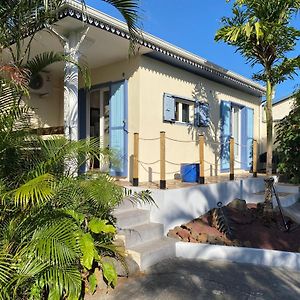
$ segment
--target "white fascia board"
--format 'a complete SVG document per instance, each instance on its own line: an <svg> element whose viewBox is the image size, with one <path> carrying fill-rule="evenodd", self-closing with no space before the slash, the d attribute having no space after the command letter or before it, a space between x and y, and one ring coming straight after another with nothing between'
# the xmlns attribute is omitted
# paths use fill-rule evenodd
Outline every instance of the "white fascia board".
<svg viewBox="0 0 300 300"><path fill-rule="evenodd" d="M152 47L152 51L158 50L155 48L161 48L166 50L166 55L169 51L172 57L177 56L183 58L185 60L195 62L197 66L202 68L207 69L208 72L212 70L221 74L227 78L229 77L234 81L238 81L251 87L254 89L258 90L261 94L265 94L266 90L263 86L241 75L229 70L223 68L201 57L181 48L143 31L141 31L141 35L143 40L141 44L149 43ZM128 33L128 29L126 23L121 21L102 12L92 7L86 6L85 8L87 16L93 18L102 20L102 21L127 33ZM78 10L82 10L83 6L79 1L73 0L66 0L67 6Z"/></svg>

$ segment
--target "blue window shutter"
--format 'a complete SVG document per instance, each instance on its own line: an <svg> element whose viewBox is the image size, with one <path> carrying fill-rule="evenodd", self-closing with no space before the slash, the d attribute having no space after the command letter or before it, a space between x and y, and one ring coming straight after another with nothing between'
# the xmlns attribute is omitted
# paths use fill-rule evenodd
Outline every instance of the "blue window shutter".
<svg viewBox="0 0 300 300"><path fill-rule="evenodd" d="M229 170L230 164L230 148L229 143L231 135L231 102L225 101L221 101L220 112L220 128L221 134L220 138L221 146L221 158L221 172L225 172Z"/></svg>
<svg viewBox="0 0 300 300"><path fill-rule="evenodd" d="M118 176L127 177L128 169L128 133L127 129L128 117L128 108L127 106L128 100L127 81L121 81L123 82L112 83L111 87L110 110L110 148L117 160L111 164L110 172L111 176Z"/></svg>
<svg viewBox="0 0 300 300"><path fill-rule="evenodd" d="M87 118L86 120L87 115L86 102L86 90L84 89L80 89L78 93L78 112L79 132L79 139L82 140L82 139L86 139L86 130L87 132L86 124ZM79 174L85 173L86 171L86 165L81 165L79 169Z"/></svg>
<svg viewBox="0 0 300 300"><path fill-rule="evenodd" d="M253 136L254 114L254 113L253 109L247 107L243 107L245 108L242 108L242 125L241 129L242 141L241 139L242 145L241 157L242 165L242 169L246 170L250 170L252 162L252 152Z"/></svg>
<svg viewBox="0 0 300 300"><path fill-rule="evenodd" d="M163 119L164 121L173 122L175 121L175 100L173 96L166 94L164 94L163 105Z"/></svg>
<svg viewBox="0 0 300 300"><path fill-rule="evenodd" d="M195 104L195 126L200 127L208 127L209 125L210 120L209 113L209 107L208 103L207 103L196 101Z"/></svg>

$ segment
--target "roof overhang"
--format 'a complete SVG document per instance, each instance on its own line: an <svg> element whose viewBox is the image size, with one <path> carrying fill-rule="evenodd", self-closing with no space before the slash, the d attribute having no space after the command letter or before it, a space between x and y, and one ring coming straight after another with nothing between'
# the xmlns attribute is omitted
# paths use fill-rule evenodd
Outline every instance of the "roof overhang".
<svg viewBox="0 0 300 300"><path fill-rule="evenodd" d="M141 34L141 38L138 42L140 46L140 53L159 60L173 65L206 78L242 91L257 97L262 97L266 91L264 87L245 77L223 68L200 57L164 41L147 33L143 32ZM105 31L129 41L130 37L126 24L97 10L87 6L84 12L82 10L82 5L76 1L70 0L59 14L59 19L63 19L69 17L86 23L103 31Z"/></svg>

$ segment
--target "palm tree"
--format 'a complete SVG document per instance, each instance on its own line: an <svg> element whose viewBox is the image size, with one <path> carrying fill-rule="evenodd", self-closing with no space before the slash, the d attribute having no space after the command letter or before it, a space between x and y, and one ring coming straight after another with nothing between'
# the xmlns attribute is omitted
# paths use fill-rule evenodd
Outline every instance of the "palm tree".
<svg viewBox="0 0 300 300"><path fill-rule="evenodd" d="M300 67L300 57L288 58L288 53L295 49L296 43L300 35L300 31L290 25L291 20L300 7L300 0L237 0L234 5L233 10L233 16L229 18L225 17L222 20L223 26L216 34L215 39L226 43L237 48L251 66L258 65L262 66L262 71L253 75L254 79L265 82L266 88L266 109L267 131L267 160L266 171L267 175L272 175L272 157L273 135L272 101L276 85L292 77L295 73L296 69Z"/></svg>

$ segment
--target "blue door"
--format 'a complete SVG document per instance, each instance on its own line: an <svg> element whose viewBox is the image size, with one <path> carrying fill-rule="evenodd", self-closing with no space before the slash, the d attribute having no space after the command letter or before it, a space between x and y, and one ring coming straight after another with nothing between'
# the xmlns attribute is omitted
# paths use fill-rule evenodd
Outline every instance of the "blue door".
<svg viewBox="0 0 300 300"><path fill-rule="evenodd" d="M242 107L242 126L241 130L242 134L242 150L241 155L242 169L246 170L250 170L252 162L252 154L253 134L254 114L254 110L248 107L244 107L243 109Z"/></svg>
<svg viewBox="0 0 300 300"><path fill-rule="evenodd" d="M113 83L111 85L110 112L110 139L109 148L112 150L114 158L111 163L110 172L111 176L116 176L127 177L128 171L128 131L127 123L128 119L127 104L128 100L127 81L123 81L119 82Z"/></svg>
<svg viewBox="0 0 300 300"><path fill-rule="evenodd" d="M231 135L231 102L225 101L221 101L220 112L220 123L221 121L220 128L221 134L220 139L221 145L220 149L221 151L220 155L221 163L221 172L228 172L230 167L230 147L229 143Z"/></svg>

